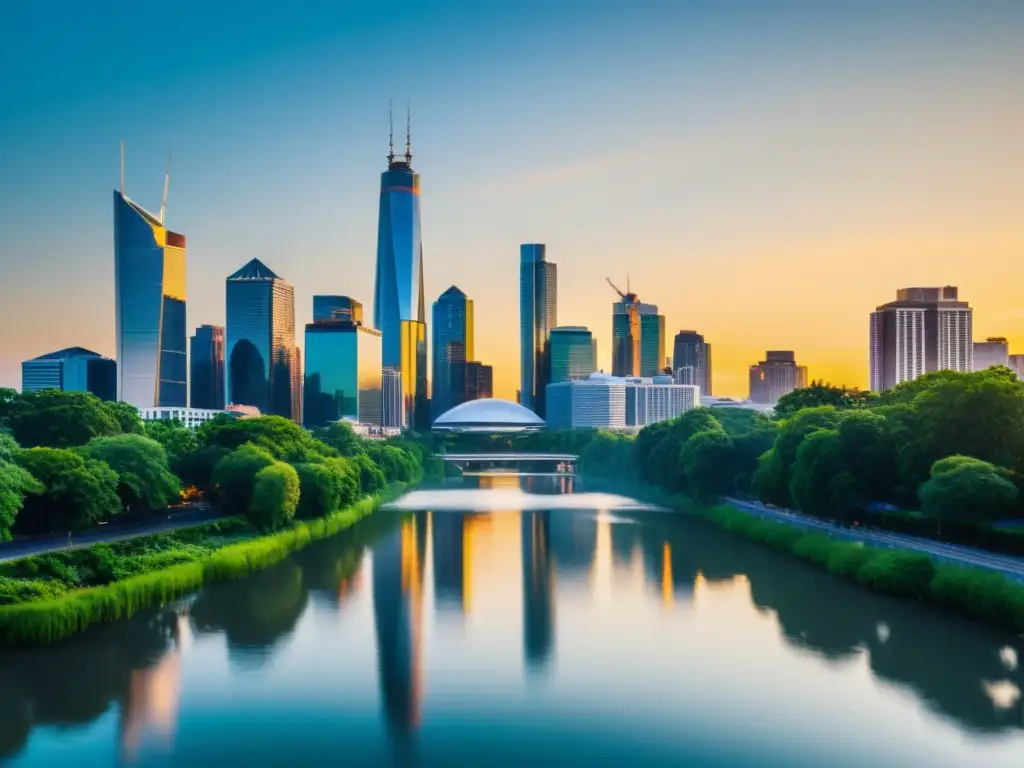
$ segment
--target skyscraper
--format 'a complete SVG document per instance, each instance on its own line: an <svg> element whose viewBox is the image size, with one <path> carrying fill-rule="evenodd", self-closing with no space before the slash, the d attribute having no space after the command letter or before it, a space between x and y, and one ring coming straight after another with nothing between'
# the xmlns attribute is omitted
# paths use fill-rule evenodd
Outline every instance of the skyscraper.
<svg viewBox="0 0 1024 768"><path fill-rule="evenodd" d="M420 214L420 176L412 170L411 133L408 128L404 159L396 158L393 147L393 135L389 144L388 167L381 177L377 257L374 302L374 324L382 333L384 366L401 373L407 420L414 425L424 418L427 395L427 351Z"/></svg>
<svg viewBox="0 0 1024 768"><path fill-rule="evenodd" d="M313 322L328 320L347 320L361 325L363 321L363 307L362 303L347 296L339 295L313 295Z"/></svg>
<svg viewBox="0 0 1024 768"><path fill-rule="evenodd" d="M595 347L591 331L582 326L559 326L551 330L550 339L550 383L585 379L596 370Z"/></svg>
<svg viewBox="0 0 1024 768"><path fill-rule="evenodd" d="M550 359L549 343L551 330L557 326L557 265L546 260L546 246L542 244L522 244L521 248L520 277L520 297L521 377L520 396L521 404L543 417L545 412L545 388L550 379L549 363Z"/></svg>
<svg viewBox="0 0 1024 768"><path fill-rule="evenodd" d="M980 371L995 366L1009 366L1009 347L1007 339L1002 337L988 337L985 342L973 342L973 370Z"/></svg>
<svg viewBox="0 0 1024 768"><path fill-rule="evenodd" d="M305 325L305 363L303 413L303 425L308 428L320 427L347 418L369 426L378 427L383 425L383 398L382 343L380 331L346 320L324 320Z"/></svg>
<svg viewBox="0 0 1024 768"><path fill-rule="evenodd" d="M432 314L433 326L433 361L431 395L431 405L434 419L466 400L467 392L466 364L474 358L474 326L473 303L460 289L453 285L434 302Z"/></svg>
<svg viewBox="0 0 1024 768"><path fill-rule="evenodd" d="M255 258L226 279L226 393L229 404L255 406L265 415L278 415L295 420L300 417L294 403L298 396L293 390L296 361L294 299L294 288Z"/></svg>
<svg viewBox="0 0 1024 768"><path fill-rule="evenodd" d="M692 367L695 373L692 378L690 374L684 374L683 380L677 377L677 383L695 384L701 387L701 396L712 396L712 369L711 344L705 341L704 336L692 330L681 330L676 335L674 340L672 369L675 374L681 368Z"/></svg>
<svg viewBox="0 0 1024 768"><path fill-rule="evenodd" d="M768 351L764 360L750 367L749 379L750 385L750 400L755 403L773 405L784 395L807 386L807 368L796 364L794 351Z"/></svg>
<svg viewBox="0 0 1024 768"><path fill-rule="evenodd" d="M163 202L159 216L152 214L125 196L123 154L122 144L122 189L114 191L115 310L118 399L140 408L163 406L187 406L186 302L186 237L165 228L164 223L169 175L165 179Z"/></svg>
<svg viewBox="0 0 1024 768"><path fill-rule="evenodd" d="M225 330L223 326L203 325L196 329L196 333L190 338L190 407L195 408L221 410L225 408Z"/></svg>
<svg viewBox="0 0 1024 768"><path fill-rule="evenodd" d="M907 288L898 290L896 301L879 306L870 316L869 336L870 348L870 387L872 391L880 392L929 372L946 369L967 372L973 370L973 347L972 340L973 312L967 302L958 300L958 289L952 285L939 288Z"/></svg>
<svg viewBox="0 0 1024 768"><path fill-rule="evenodd" d="M619 302L613 303L612 336L612 375L618 377L632 377L639 376L640 366L640 348L641 332L639 316L639 303L635 294L626 292Z"/></svg>
<svg viewBox="0 0 1024 768"><path fill-rule="evenodd" d="M89 392L104 400L116 400L117 366L115 361L80 347L73 347L46 354L22 362L22 393L31 393L51 389L66 391Z"/></svg>
<svg viewBox="0 0 1024 768"><path fill-rule="evenodd" d="M665 319L664 315L659 314L657 305L640 304L638 308L640 325L640 376L651 377L662 374L665 355Z"/></svg>
<svg viewBox="0 0 1024 768"><path fill-rule="evenodd" d="M466 366L466 401L493 397L493 369L491 365L486 365L479 361L467 361Z"/></svg>

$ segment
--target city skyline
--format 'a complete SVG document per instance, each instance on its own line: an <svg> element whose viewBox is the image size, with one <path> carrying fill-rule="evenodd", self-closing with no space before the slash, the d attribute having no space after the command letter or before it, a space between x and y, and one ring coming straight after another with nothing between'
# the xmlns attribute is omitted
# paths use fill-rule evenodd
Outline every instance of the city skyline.
<svg viewBox="0 0 1024 768"><path fill-rule="evenodd" d="M370 11L360 16L365 43L339 54L357 30L332 14L279 32L249 26L217 45L189 4L172 26L197 52L153 77L175 111L147 113L133 64L145 59L129 30L78 36L77 60L105 48L120 51L116 68L101 56L73 75L24 65L25 79L1 86L5 204L0 212L9 278L0 290L4 326L29 326L0 350L0 384L18 387L21 361L72 345L116 357L108 190L116 186L118 140L128 140L127 188L154 211L168 145L175 152L175 186L166 215L169 228L189 234L188 327L226 322L220 279L253 255L272 263L296 285L297 328L309 321L309 296L327 290L364 298L372 296L375 224L374 197L389 95L412 97L425 208L426 294L434 297L454 281L478 300L477 353L493 366L495 395L513 400L518 386L518 339L506 319L517 310L515 249L523 242L546 242L560 271L559 321L595 329L599 368L611 369L604 274L629 274L666 317L666 336L695 327L715 346L715 394L745 396L747 368L768 348L794 349L813 378L868 388L868 349L863 316L903 285L958 285L976 310L974 338L1007 337L1012 351L1024 343L1024 319L1012 287L1023 249L1024 151L1015 137L1024 107L1012 86L1024 73L1024 64L1012 43L1023 11L993 2L988 13L944 12L925 17L868 3L860 11L780 12L774 20L749 12L729 17L705 3L670 12L680 53L650 53L618 39L657 39L659 18L643 4L626 12L599 3L603 13L544 10L545 32L529 43L542 55L527 62L522 48L536 24L499 5L471 23L450 3L429 23L400 8L387 20L424 34L418 61L436 50L482 62L479 71L453 71L444 63L414 73L404 53L358 83L344 73L397 30ZM52 43L29 36L10 51L29 65L42 57L67 62ZM536 68L551 75L536 95L542 121L524 118L524 79ZM60 187L65 227L46 228L47 198ZM587 33L555 54L542 48L580 23ZM839 22L845 32L824 49L813 30ZM51 32L75 30L85 18L71 12ZM263 34L268 44L248 53L241 42ZM584 74L588 67L618 74L604 82ZM60 305L75 306L76 322L66 323ZM18 8L26 25L41 11ZM127 23L151 24L145 13Z"/></svg>

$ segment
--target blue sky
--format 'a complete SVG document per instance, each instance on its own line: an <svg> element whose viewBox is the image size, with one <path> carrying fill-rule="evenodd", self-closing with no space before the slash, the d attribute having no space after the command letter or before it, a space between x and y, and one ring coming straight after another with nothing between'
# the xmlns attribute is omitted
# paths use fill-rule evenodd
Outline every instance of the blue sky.
<svg viewBox="0 0 1024 768"><path fill-rule="evenodd" d="M997 333L1024 342L1024 313L1007 285L1023 276L1024 152L1020 138L1024 107L1024 2L805 2L448 2L228 3L8 3L0 17L9 33L1 57L0 132L1 323L6 330L0 349L0 385L19 385L19 360L76 343L113 355L113 269L110 190L119 184L119 140L127 141L127 193L145 206L158 209L167 150L174 151L167 224L189 237L189 326L223 322L223 278L254 255L295 284L299 327L310 318L312 293L346 293L371 303L378 186L386 152L388 98L395 98L398 133L402 134L406 98L412 100L414 163L423 176L425 278L430 301L454 282L477 302L477 355L494 365L498 395L512 397L516 385L518 243L544 241L560 270L560 323L590 325L607 366L611 295L603 276L630 281L643 299L662 306L670 332L696 326L716 344L716 389L745 394L745 367L767 348L793 348L814 374L864 385L867 312L908 281L957 283L977 308L979 335ZM786 309L765 314L761 302Z"/></svg>

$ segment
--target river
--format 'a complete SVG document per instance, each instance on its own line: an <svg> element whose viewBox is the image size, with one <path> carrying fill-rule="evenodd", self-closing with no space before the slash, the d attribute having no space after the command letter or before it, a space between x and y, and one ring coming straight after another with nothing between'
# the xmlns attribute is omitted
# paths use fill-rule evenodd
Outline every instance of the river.
<svg viewBox="0 0 1024 768"><path fill-rule="evenodd" d="M484 476L465 487L417 492L332 539L315 544L275 568L44 649L0 653L0 760L14 766L181 765L669 766L1019 766L1024 764L1023 640L913 603L876 596L682 514L643 509L626 499L572 490L570 479Z"/></svg>

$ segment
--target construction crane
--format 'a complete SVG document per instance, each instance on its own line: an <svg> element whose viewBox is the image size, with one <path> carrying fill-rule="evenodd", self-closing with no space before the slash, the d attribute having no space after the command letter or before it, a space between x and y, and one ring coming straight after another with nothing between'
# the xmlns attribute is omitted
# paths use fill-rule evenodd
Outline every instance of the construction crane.
<svg viewBox="0 0 1024 768"><path fill-rule="evenodd" d="M627 274L627 291L623 292L612 282L610 278L606 277L606 280L611 287L616 291L624 302L637 304L638 296L630 291L629 279Z"/></svg>

